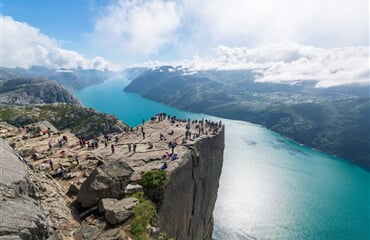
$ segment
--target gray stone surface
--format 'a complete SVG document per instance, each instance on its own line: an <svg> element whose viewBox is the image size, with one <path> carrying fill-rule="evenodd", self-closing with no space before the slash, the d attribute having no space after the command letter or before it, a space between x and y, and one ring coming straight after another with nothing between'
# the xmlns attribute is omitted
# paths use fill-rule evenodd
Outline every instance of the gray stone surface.
<svg viewBox="0 0 370 240"><path fill-rule="evenodd" d="M3 184L8 185L12 185L15 183L22 181L26 178L27 174L26 167L24 163L20 161L16 155L14 154L13 150L4 140L0 139L0 160L1 158L0 165L0 183Z"/></svg>
<svg viewBox="0 0 370 240"><path fill-rule="evenodd" d="M80 190L78 194L78 200L84 208L88 208L93 206L97 204L101 199L106 198L116 198L118 199L123 197L125 189L129 182L132 174L133 170L127 163L120 161L115 161L102 166L95 169L86 180L82 185Z"/></svg>
<svg viewBox="0 0 370 240"><path fill-rule="evenodd" d="M36 204L36 203L33 199L26 197L18 198L3 202L0 203L0 236L4 239L12 239L33 240L37 240L48 239L49 235L48 227L46 218L44 214Z"/></svg>
<svg viewBox="0 0 370 240"><path fill-rule="evenodd" d="M208 138L204 138L188 148L190 150L184 158L186 158L182 165L172 171L168 183L164 188L164 198L161 206L159 210L160 222L160 227L161 231L166 232L168 237L172 237L177 239L200 240L208 240L212 239L213 223L213 211L216 199L223 162L224 138L224 129L219 134Z"/></svg>
<svg viewBox="0 0 370 240"><path fill-rule="evenodd" d="M131 198L125 198L120 200L108 198L106 199L102 199L99 204L99 212L104 212L104 215L106 219L109 223L114 225L117 224L124 222L132 216L134 215L133 208L139 203L138 199L130 197Z"/></svg>

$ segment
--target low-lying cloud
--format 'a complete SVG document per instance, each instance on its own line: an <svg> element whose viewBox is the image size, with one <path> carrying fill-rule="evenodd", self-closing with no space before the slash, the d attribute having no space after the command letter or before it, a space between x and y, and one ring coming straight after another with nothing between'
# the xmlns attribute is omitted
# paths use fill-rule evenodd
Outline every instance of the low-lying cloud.
<svg viewBox="0 0 370 240"><path fill-rule="evenodd" d="M214 50L215 52L214 56L206 58L199 57L195 57L191 60L187 60L174 64L182 66L187 74L203 70L252 70L255 74L255 81L260 82L267 82L291 84L301 81L311 80L316 82L316 87L328 87L351 84L364 85L369 85L369 56L367 47L346 47L326 49L292 43L286 43L282 44L269 44L262 47L252 48L241 47L239 48L232 48L224 46L220 46ZM155 65L163 65L163 63L155 63Z"/></svg>
<svg viewBox="0 0 370 240"><path fill-rule="evenodd" d="M0 44L1 48L1 67L20 67L27 68L35 65L39 65L54 68L65 68L70 69L75 68L104 70L106 69L111 70L116 69L114 65L106 61L101 57L96 57L92 59L87 59L76 52L60 48L56 40L54 40L43 34L37 28L30 26L26 23L16 21L12 18L7 16L0 16L1 32Z"/></svg>

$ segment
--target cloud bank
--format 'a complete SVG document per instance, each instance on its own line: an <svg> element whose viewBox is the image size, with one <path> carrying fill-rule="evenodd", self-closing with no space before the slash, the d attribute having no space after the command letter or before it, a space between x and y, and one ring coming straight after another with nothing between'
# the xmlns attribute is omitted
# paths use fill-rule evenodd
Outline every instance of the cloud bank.
<svg viewBox="0 0 370 240"><path fill-rule="evenodd" d="M316 87L329 87L352 84L363 85L369 85L369 49L366 47L346 47L326 49L292 43L285 43L283 44L267 44L262 47L250 48L243 47L239 48L232 48L224 46L220 46L214 50L214 55L210 57L204 58L198 56L190 60L181 61L174 64L186 74L192 74L198 71L205 70L252 70L255 74L255 81L260 82L269 82L276 83L293 84L300 81L307 80L316 82ZM157 66L169 64L170 63L152 62L151 66Z"/></svg>
<svg viewBox="0 0 370 240"><path fill-rule="evenodd" d="M74 68L91 69L103 70L106 69L111 70L116 69L114 65L106 61L101 57L96 57L92 59L86 59L81 55L73 51L63 49L59 47L57 41L52 39L41 33L39 29L30 26L26 23L16 21L12 18L7 16L0 16L1 32L0 44L1 52L1 67L20 67L27 68L33 65L39 65L54 68L65 68L70 69Z"/></svg>

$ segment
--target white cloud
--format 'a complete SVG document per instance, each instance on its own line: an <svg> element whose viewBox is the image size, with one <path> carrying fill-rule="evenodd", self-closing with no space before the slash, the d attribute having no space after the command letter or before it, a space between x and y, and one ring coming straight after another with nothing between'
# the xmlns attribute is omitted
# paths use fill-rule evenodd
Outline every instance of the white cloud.
<svg viewBox="0 0 370 240"><path fill-rule="evenodd" d="M190 60L181 61L174 64L175 65L181 66L181 70L188 74L192 74L197 71L213 69L214 70L232 70L243 69L255 72L255 81L292 84L298 81L306 80L315 81L317 87L329 87L350 84L369 85L369 55L367 47L346 47L326 49L292 43L269 44L262 47L250 48L243 47L239 48L233 48L222 46L215 49L215 55L207 58L202 58L198 56ZM168 63L151 62L150 66L168 65Z"/></svg>
<svg viewBox="0 0 370 240"><path fill-rule="evenodd" d="M369 4L368 0L313 0L307 1L297 0L173 0L113 0L108 7L101 10L101 14L95 19L94 30L90 35L92 42L99 50L101 54L106 53L117 61L131 63L140 61L188 58L196 54L204 55L210 53L212 49L220 45L257 47L272 43L287 42L294 42L300 44L328 48L364 45L368 47L369 31Z"/></svg>
<svg viewBox="0 0 370 240"><path fill-rule="evenodd" d="M19 22L10 17L4 16L0 16L1 32L0 44L1 50L1 66L6 67L22 67L27 68L33 65L38 65L56 68L72 68L95 69L101 70L108 69L114 69L114 66L100 57L96 57L92 59L86 59L81 55L73 51L66 50L59 47L57 41L52 39L41 33L39 29L30 26L26 23Z"/></svg>
<svg viewBox="0 0 370 240"><path fill-rule="evenodd" d="M105 47L107 51L114 52L124 58L131 58L135 59L149 56L157 53L160 48L167 44L171 43L176 38L174 33L180 23L180 10L175 2L170 1L154 0L145 1L141 0L134 1L128 0L119 0L108 6L100 17L95 21L94 32L90 35L93 40L93 43Z"/></svg>
<svg viewBox="0 0 370 240"><path fill-rule="evenodd" d="M207 44L242 46L259 46L267 43L282 42L296 42L301 44L325 47L335 47L353 45L368 45L369 27L369 4L368 0L312 0L308 1L296 0L260 0L256 1L248 0L182 0L184 12L184 17L196 23L190 26L192 34L196 36L197 44L202 44L202 40Z"/></svg>

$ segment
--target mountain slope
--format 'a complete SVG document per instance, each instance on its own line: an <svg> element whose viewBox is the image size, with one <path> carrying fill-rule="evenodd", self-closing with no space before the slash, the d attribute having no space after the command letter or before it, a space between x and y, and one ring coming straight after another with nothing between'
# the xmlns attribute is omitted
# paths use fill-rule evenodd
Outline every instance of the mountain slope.
<svg viewBox="0 0 370 240"><path fill-rule="evenodd" d="M34 104L53 103L58 102L74 104L79 104L78 99L72 95L69 91L60 85L55 81L47 80L49 79L31 78L15 78L11 79L5 80L0 80L0 103L15 104Z"/></svg>

